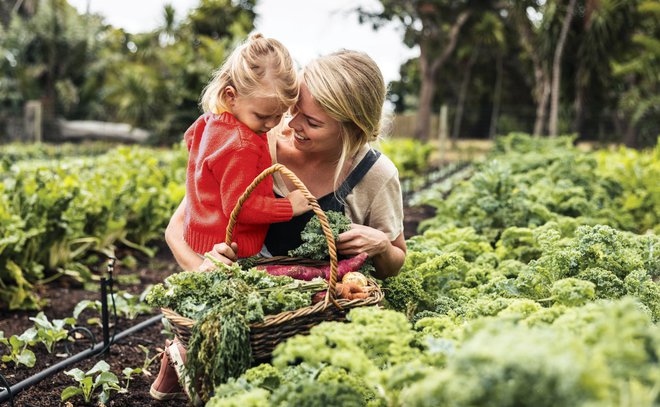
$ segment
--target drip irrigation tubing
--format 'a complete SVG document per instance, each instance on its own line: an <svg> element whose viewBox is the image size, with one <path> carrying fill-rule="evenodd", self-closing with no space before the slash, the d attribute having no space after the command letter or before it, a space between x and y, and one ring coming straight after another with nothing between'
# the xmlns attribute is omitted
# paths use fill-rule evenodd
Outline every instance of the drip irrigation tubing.
<svg viewBox="0 0 660 407"><path fill-rule="evenodd" d="M50 376L55 374L71 365L108 350L107 344L102 343L98 343L91 348L80 352L36 374L25 379L10 387L0 391L0 403L10 400L11 405L13 405L13 398L22 391L38 383L42 380ZM115 343L123 338L154 324L162 320L162 315L159 314L134 326L116 334L110 344Z"/></svg>
<svg viewBox="0 0 660 407"><path fill-rule="evenodd" d="M15 396L23 390L32 386L44 379L59 372L69 366L78 362L94 356L97 357L108 353L110 346L119 340L157 322L162 320L162 315L160 314L153 317L121 332L117 333L118 320L117 316L115 299L113 275L116 258L109 255L107 267L107 277L101 278L101 290L103 343L96 343L96 339L94 335L89 329L82 327L75 328L68 333L68 336L77 331L85 332L92 340L94 345L90 348L66 359L36 374L31 376L12 386L9 385L4 377L0 375L0 381L3 386L0 392L0 404L9 399L11 407L14 405L13 400ZM111 337L109 333L109 316L108 297L111 298L114 321L113 332Z"/></svg>

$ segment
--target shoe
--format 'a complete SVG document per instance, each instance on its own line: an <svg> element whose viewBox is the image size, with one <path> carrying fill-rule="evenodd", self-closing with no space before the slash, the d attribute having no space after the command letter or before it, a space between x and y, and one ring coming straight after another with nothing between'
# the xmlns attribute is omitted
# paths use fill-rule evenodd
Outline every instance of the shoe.
<svg viewBox="0 0 660 407"><path fill-rule="evenodd" d="M160 369L157 377L150 387L150 394L152 398L162 401L186 397L179 383L179 379L174 367L166 352L162 352ZM166 347L171 345L171 342L166 340Z"/></svg>
<svg viewBox="0 0 660 407"><path fill-rule="evenodd" d="M175 338L170 345L166 347L165 353L168 354L169 359L172 361L174 370L185 393L192 402L194 406L201 406L203 403L197 394L192 394L191 390L191 381L185 370L186 354L186 350L183 344L182 344Z"/></svg>

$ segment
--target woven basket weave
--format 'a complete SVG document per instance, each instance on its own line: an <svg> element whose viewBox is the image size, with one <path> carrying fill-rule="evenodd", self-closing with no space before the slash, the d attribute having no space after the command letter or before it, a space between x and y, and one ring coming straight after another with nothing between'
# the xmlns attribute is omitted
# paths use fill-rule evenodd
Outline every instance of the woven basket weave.
<svg viewBox="0 0 660 407"><path fill-rule="evenodd" d="M252 192L261 181L278 170L289 179L301 191L312 207L313 211L319 219L327 243L330 256L330 275L327 292L324 301L299 309L266 316L262 322L250 325L250 341L254 361L259 362L268 360L276 346L288 338L298 334L308 333L311 327L325 321L340 321L345 320L346 313L352 308L379 304L383 298L383 294L377 283L373 279L368 279L367 291L369 295L366 299L347 300L342 298L335 298L335 288L337 281L337 256L335 242L326 216L315 198L293 172L281 164L274 164L256 177L239 199L231 214L226 233L225 243L229 245L232 241L233 230L239 213L242 206ZM175 334L184 345L188 343L195 320L182 316L169 308L161 308L162 313L172 326ZM276 258L265 259L262 264L297 264L314 265L317 261L306 259L280 256Z"/></svg>

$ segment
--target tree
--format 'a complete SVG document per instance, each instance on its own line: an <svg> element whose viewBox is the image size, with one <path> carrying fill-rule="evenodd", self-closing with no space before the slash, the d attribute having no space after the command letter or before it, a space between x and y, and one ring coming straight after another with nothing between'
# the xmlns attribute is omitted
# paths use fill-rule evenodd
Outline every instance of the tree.
<svg viewBox="0 0 660 407"><path fill-rule="evenodd" d="M420 49L419 61L421 80L415 137L421 139L428 139L430 134L430 121L432 109L432 102L436 91L438 74L454 52L461 31L469 18L475 11L475 6L471 6L471 2L467 0L454 1L448 0L380 0L384 10L377 12L369 11L358 7L361 22L371 21L376 29L386 22L395 20L399 22L405 27L404 42L411 47L418 45Z"/></svg>
<svg viewBox="0 0 660 407"><path fill-rule="evenodd" d="M541 33L549 29L545 15L541 21L537 22L532 20L531 13L536 13L540 6L536 0L513 0L508 3L508 8L515 26L519 32L519 39L522 46L531 60L533 69L533 74L534 82L532 95L536 103L536 114L533 132L535 136L541 135L544 131L547 109L547 104L550 94L551 87L549 67L547 63L548 47L547 43L542 40Z"/></svg>
<svg viewBox="0 0 660 407"><path fill-rule="evenodd" d="M504 24L500 15L494 11L486 11L471 19L465 26L456 51L457 58L453 58L451 64L458 64L457 70L462 77L457 100L452 129L452 141L456 141L461 133L464 107L467 99L468 90L475 92L475 83L471 80L474 66L478 58L485 60L496 59L495 86L489 89L493 107L491 111L491 128L495 126L501 88L502 67L501 60L501 54L505 52L504 35ZM490 134L493 129L489 129Z"/></svg>
<svg viewBox="0 0 660 407"><path fill-rule="evenodd" d="M576 11L579 22L572 28L577 31L575 38L576 49L567 51L573 56L571 60L574 64L574 114L572 130L583 136L588 135L585 126L590 118L595 117L592 123L602 120L602 116L611 117L610 110L615 109L617 96L613 101L611 89L616 86L617 82L612 73L612 64L603 62L620 59L632 46L632 36L638 28L636 0L584 0L583 4L579 3Z"/></svg>
<svg viewBox="0 0 660 407"><path fill-rule="evenodd" d="M559 104L561 73L561 61L566 41L575 10L576 0L569 0L565 16L563 20L561 32L555 49L552 67L551 106L549 122L549 132L550 136L557 136L557 127Z"/></svg>
<svg viewBox="0 0 660 407"><path fill-rule="evenodd" d="M86 74L85 66L95 58L94 41L102 26L98 20L82 18L65 0L44 0L38 3L36 10L32 9L36 2L28 0L21 5L22 14L29 16L24 18L20 13L13 15L7 28L0 39L0 48L4 48L9 61L8 66L0 62L0 68L7 79L0 80L0 88L11 89L9 93L0 92L0 103L4 105L11 104L16 107L22 106L25 101L32 99L41 99L44 107L44 120L47 125L52 123L57 112L66 113L72 110L79 101L78 87L83 83Z"/></svg>
<svg viewBox="0 0 660 407"><path fill-rule="evenodd" d="M658 68L660 58L660 4L655 0L644 0L638 4L636 17L637 22L631 45L620 59L612 62L614 75L618 80L618 86L623 88L618 102L617 117L618 129L624 133L624 144L633 147L655 143L660 132L660 72ZM641 143L638 139L638 133L641 129L643 139Z"/></svg>

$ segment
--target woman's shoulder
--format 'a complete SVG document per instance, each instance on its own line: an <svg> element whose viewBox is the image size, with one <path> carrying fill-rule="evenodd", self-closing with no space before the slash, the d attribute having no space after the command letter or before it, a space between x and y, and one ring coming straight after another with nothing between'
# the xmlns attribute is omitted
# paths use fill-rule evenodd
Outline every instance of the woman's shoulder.
<svg viewBox="0 0 660 407"><path fill-rule="evenodd" d="M370 171L366 175L380 180L389 179L396 176L398 179L398 170L392 160L384 154L376 149L367 145L360 153L359 156L363 157L372 150L378 157L374 163Z"/></svg>

